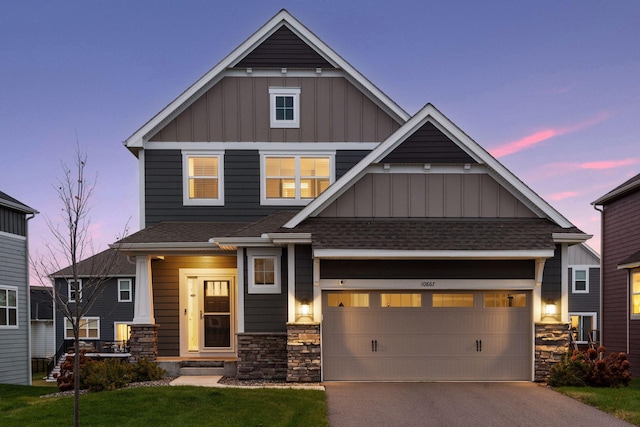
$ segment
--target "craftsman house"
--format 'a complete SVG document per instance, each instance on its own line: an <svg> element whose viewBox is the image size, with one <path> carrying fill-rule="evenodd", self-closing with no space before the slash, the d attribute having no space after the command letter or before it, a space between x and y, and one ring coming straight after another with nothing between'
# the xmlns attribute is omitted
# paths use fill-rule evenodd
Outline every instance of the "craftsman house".
<svg viewBox="0 0 640 427"><path fill-rule="evenodd" d="M628 353L633 375L640 376L640 217L638 213L640 208L640 173L593 202L594 206L601 211L602 240L602 342L608 351Z"/></svg>
<svg viewBox="0 0 640 427"><path fill-rule="evenodd" d="M191 360L235 363L238 378L285 378L290 381L333 380L543 380L551 357L565 349L569 316L569 247L589 239L430 103L412 117L284 9L125 141L126 146L139 161L141 230L114 245L136 262L136 290L131 335L132 347L141 343L165 366Z"/></svg>
<svg viewBox="0 0 640 427"><path fill-rule="evenodd" d="M31 385L30 334L29 303L29 266L28 243L28 222L38 212L0 191L0 383L27 385Z"/></svg>

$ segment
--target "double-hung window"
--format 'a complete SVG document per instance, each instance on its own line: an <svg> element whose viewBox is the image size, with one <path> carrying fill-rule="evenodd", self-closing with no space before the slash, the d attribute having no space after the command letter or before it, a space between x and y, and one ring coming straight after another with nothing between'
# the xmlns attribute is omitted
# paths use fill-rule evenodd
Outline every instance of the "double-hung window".
<svg viewBox="0 0 640 427"><path fill-rule="evenodd" d="M224 175L223 166L223 154L219 152L203 152L183 151L183 205L220 206L224 204L224 190L223 179Z"/></svg>
<svg viewBox="0 0 640 427"><path fill-rule="evenodd" d="M270 101L270 124L272 128L300 128L300 108L299 106L300 88L269 87Z"/></svg>
<svg viewBox="0 0 640 427"><path fill-rule="evenodd" d="M82 296L82 281L81 279L76 282L72 280L68 280L68 302L74 303L81 300Z"/></svg>
<svg viewBox="0 0 640 427"><path fill-rule="evenodd" d="M572 293L589 293L589 268L580 266L572 266Z"/></svg>
<svg viewBox="0 0 640 427"><path fill-rule="evenodd" d="M305 205L325 191L333 181L335 174L334 162L335 154L331 153L314 153L294 155L290 154L262 153L261 160L261 201L263 205Z"/></svg>
<svg viewBox="0 0 640 427"><path fill-rule="evenodd" d="M252 294L270 294L268 293L279 294L281 291L280 267L281 259L281 250L277 248L256 248L254 249L247 249L248 265L248 275L249 281L248 292Z"/></svg>
<svg viewBox="0 0 640 427"><path fill-rule="evenodd" d="M132 302L132 279L118 279L118 302Z"/></svg>
<svg viewBox="0 0 640 427"><path fill-rule="evenodd" d="M100 317L84 317L79 320L79 339L100 339ZM72 339L74 338L72 322L68 319L65 319L65 339Z"/></svg>
<svg viewBox="0 0 640 427"><path fill-rule="evenodd" d="M18 326L18 299L17 288L11 287L0 287L0 328L14 328Z"/></svg>

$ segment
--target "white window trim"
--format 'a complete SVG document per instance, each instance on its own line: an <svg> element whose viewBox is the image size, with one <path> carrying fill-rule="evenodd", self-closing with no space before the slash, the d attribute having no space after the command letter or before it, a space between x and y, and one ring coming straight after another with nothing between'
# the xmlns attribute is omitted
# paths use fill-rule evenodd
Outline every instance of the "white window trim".
<svg viewBox="0 0 640 427"><path fill-rule="evenodd" d="M74 299L72 299L72 283L75 282L71 279L68 279L67 282L68 288L68 292L67 294L69 303L74 303L77 301ZM78 279L78 282L79 286L77 292L80 296L80 301L82 298L82 294L83 284L82 279Z"/></svg>
<svg viewBox="0 0 640 427"><path fill-rule="evenodd" d="M247 289L249 294L280 294L282 282L281 277L281 248L247 248L248 280L248 285ZM257 285L255 282L254 269L254 260L261 258L274 258L274 285Z"/></svg>
<svg viewBox="0 0 640 427"><path fill-rule="evenodd" d="M271 128L300 128L300 88L284 87L269 87L270 109L270 124ZM293 120L276 120L276 96L293 96Z"/></svg>
<svg viewBox="0 0 640 427"><path fill-rule="evenodd" d="M200 151L186 150L182 150L182 165L183 187L183 206L224 206L224 151L216 151L204 150ZM205 198L193 199L189 198L189 175L188 160L192 157L213 157L218 158L218 198L214 199L203 199Z"/></svg>
<svg viewBox="0 0 640 427"><path fill-rule="evenodd" d="M335 150L321 151L297 152L285 151L276 151L260 150L260 189L261 205L282 206L305 206L315 199L311 198L300 199L300 157L328 157L330 162L329 181L329 185L333 184L335 180ZM295 177L296 185L296 198L277 198L266 198L266 159L270 157L294 157L296 165Z"/></svg>
<svg viewBox="0 0 640 427"><path fill-rule="evenodd" d="M123 325L131 326L131 321L114 321L113 326L113 341L119 341L117 335L117 326L122 324Z"/></svg>
<svg viewBox="0 0 640 427"><path fill-rule="evenodd" d="M0 290L13 291L16 293L16 308L15 306L16 314L16 325L0 325L0 329L18 329L20 325L19 317L20 313L19 300L19 295L18 288L13 286L0 286ZM9 309L8 302L8 296L7 298L7 304L8 305L4 306L7 310ZM7 313L5 315L8 324L8 310Z"/></svg>
<svg viewBox="0 0 640 427"><path fill-rule="evenodd" d="M583 317L588 316L593 317L593 320L592 329L597 330L598 328L598 316L597 312L569 312L569 319L573 316L579 316ZM588 341L575 341L580 344L584 344L588 343Z"/></svg>
<svg viewBox="0 0 640 427"><path fill-rule="evenodd" d="M85 317L81 317L82 320L86 320L88 321L93 320L97 320L97 337L80 337L80 340L100 340L101 325L100 324L100 317L91 316L87 316ZM68 337L67 332L67 322L69 322L69 319L65 318L64 321L64 339L66 340L70 339L74 339L73 335Z"/></svg>
<svg viewBox="0 0 640 427"><path fill-rule="evenodd" d="M132 279L128 278L129 279L118 279L118 302L132 302L133 286L132 281L133 283ZM128 293L129 291L129 298L127 299L122 299L121 296L121 292L124 290L121 288L121 284L127 282L128 282L129 286Z"/></svg>
<svg viewBox="0 0 640 427"><path fill-rule="evenodd" d="M572 283L572 293L577 294L589 294L589 284L590 266L582 265L572 265L569 266L572 270L571 285ZM576 270L582 271L582 270L586 271L585 284L585 290L576 290Z"/></svg>

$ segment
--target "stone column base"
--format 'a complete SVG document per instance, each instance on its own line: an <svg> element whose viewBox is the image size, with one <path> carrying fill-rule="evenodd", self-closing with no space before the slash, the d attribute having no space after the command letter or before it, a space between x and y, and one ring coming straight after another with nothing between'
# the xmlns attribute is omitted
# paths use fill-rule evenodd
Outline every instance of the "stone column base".
<svg viewBox="0 0 640 427"><path fill-rule="evenodd" d="M569 349L568 333L569 325L565 323L557 323L549 324L535 323L535 360L534 381L541 382L547 381L552 366L559 362Z"/></svg>
<svg viewBox="0 0 640 427"><path fill-rule="evenodd" d="M317 382L321 381L321 356L320 333L320 323L287 323L287 382Z"/></svg>
<svg viewBox="0 0 640 427"><path fill-rule="evenodd" d="M152 362L156 362L158 356L157 339L158 324L132 324L129 343L131 359L136 361L140 359L145 358Z"/></svg>
<svg viewBox="0 0 640 427"><path fill-rule="evenodd" d="M286 341L286 334L282 333L240 333L238 336L238 346L237 379L247 379L284 380L286 377L287 368Z"/></svg>

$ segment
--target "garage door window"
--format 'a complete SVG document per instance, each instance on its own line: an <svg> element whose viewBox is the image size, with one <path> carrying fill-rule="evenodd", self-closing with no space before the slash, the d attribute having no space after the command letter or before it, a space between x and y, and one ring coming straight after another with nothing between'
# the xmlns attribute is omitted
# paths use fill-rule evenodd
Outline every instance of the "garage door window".
<svg viewBox="0 0 640 427"><path fill-rule="evenodd" d="M485 308L503 308L526 307L526 293L515 293L498 292L494 293L484 293L484 304Z"/></svg>
<svg viewBox="0 0 640 427"><path fill-rule="evenodd" d="M327 301L328 307L369 307L369 293L359 293L341 292L339 293L329 293L327 296Z"/></svg>
<svg viewBox="0 0 640 427"><path fill-rule="evenodd" d="M434 293L432 297L432 307L439 308L474 307L474 294L458 293Z"/></svg>
<svg viewBox="0 0 640 427"><path fill-rule="evenodd" d="M417 293L384 293L380 295L380 306L384 308L385 307L422 307L421 294Z"/></svg>

